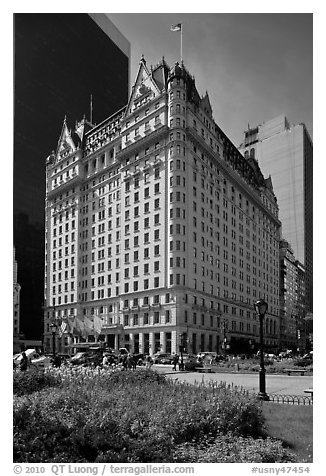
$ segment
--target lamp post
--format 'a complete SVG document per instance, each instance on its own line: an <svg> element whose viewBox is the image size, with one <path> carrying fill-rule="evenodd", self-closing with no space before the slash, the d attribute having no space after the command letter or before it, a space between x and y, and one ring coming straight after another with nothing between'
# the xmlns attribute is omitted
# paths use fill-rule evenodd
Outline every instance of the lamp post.
<svg viewBox="0 0 326 476"><path fill-rule="evenodd" d="M228 346L227 341L227 337L226 333L227 327L227 321L225 318L223 321L223 342L222 346L224 354L224 358L226 359L226 354Z"/></svg>
<svg viewBox="0 0 326 476"><path fill-rule="evenodd" d="M180 337L180 344L179 348L180 354L180 370L184 370L183 354L185 350L186 338L186 333L181 333L179 337Z"/></svg>
<svg viewBox="0 0 326 476"><path fill-rule="evenodd" d="M267 311L268 306L266 302L262 299L260 299L254 304L254 308L256 312L259 317L260 323L260 359L259 382L259 393L258 395L260 399L268 401L269 397L266 392L266 380L265 376L264 357L263 329L263 323L264 317Z"/></svg>
<svg viewBox="0 0 326 476"><path fill-rule="evenodd" d="M51 323L49 327L50 327L52 334L52 345L53 355L53 359L55 356L55 338L56 334L57 326L55 323Z"/></svg>

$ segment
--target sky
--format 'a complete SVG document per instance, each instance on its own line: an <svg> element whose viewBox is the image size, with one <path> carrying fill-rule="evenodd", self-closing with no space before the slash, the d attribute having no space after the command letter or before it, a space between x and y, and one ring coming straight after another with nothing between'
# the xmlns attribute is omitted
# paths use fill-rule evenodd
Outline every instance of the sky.
<svg viewBox="0 0 326 476"><path fill-rule="evenodd" d="M255 126L284 113L291 124L305 123L311 136L313 131L313 15L308 13L113 13L106 13L111 20L131 44L131 65L130 78L133 85L138 69L140 57L144 55L148 66L157 64L163 57L170 66L180 59L180 33L170 31L170 26L179 23L183 24L183 60L186 68L195 77L197 89L200 95L209 94L215 121L237 147L241 143L244 131L248 125Z"/></svg>

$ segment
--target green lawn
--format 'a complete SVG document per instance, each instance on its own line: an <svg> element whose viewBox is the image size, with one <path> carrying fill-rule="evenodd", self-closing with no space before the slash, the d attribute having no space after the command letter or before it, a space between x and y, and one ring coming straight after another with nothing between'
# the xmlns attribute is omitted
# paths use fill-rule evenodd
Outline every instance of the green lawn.
<svg viewBox="0 0 326 476"><path fill-rule="evenodd" d="M313 406L294 405L267 403L263 403L263 411L266 421L266 429L269 436L282 440L284 446L290 449L297 454L300 459L298 462L312 462L313 458Z"/></svg>

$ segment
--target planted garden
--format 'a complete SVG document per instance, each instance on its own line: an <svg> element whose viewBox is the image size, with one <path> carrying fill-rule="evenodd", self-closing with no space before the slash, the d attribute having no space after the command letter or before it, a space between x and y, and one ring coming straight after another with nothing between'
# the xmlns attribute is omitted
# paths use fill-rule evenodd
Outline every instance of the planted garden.
<svg viewBox="0 0 326 476"><path fill-rule="evenodd" d="M261 403L245 392L219 384L193 386L174 382L151 370L109 372L84 369L59 371L51 370L33 377L29 372L14 374L14 462L130 462L135 463L158 462L289 462L297 460L295 455L282 447L281 442L267 437L265 429Z"/></svg>

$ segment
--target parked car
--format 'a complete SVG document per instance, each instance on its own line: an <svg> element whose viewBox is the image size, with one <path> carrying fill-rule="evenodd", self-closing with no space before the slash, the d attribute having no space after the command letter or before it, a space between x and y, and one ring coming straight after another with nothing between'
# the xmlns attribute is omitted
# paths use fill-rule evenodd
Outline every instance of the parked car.
<svg viewBox="0 0 326 476"><path fill-rule="evenodd" d="M184 366L184 370L195 370L195 368L200 366L203 364L199 363L198 364L197 356L189 354L184 354L182 355ZM179 360L180 362L180 357Z"/></svg>
<svg viewBox="0 0 326 476"><path fill-rule="evenodd" d="M215 359L216 363L224 361L227 361L227 356L225 355L217 354Z"/></svg>
<svg viewBox="0 0 326 476"><path fill-rule="evenodd" d="M173 357L171 354L165 353L158 353L153 356L154 364L172 364Z"/></svg>
<svg viewBox="0 0 326 476"><path fill-rule="evenodd" d="M25 352L26 355L28 360L28 368L32 369L43 370L51 365L51 359L49 356L41 355L36 352L36 349L27 349ZM14 364L17 369L22 359L22 353L18 353L20 354L15 354L13 357Z"/></svg>
<svg viewBox="0 0 326 476"><path fill-rule="evenodd" d="M203 362L211 364L216 362L217 356L216 352L201 352L197 354L197 362Z"/></svg>
<svg viewBox="0 0 326 476"><path fill-rule="evenodd" d="M126 355L130 352L129 351L127 348L123 347L124 348L119 348L119 354L122 355Z"/></svg>
<svg viewBox="0 0 326 476"><path fill-rule="evenodd" d="M70 363L73 365L80 365L85 364L89 361L88 360L87 352L78 352L70 358Z"/></svg>
<svg viewBox="0 0 326 476"><path fill-rule="evenodd" d="M144 354L134 354L133 357L136 361L136 364L139 366L145 365L146 361L146 355Z"/></svg>

